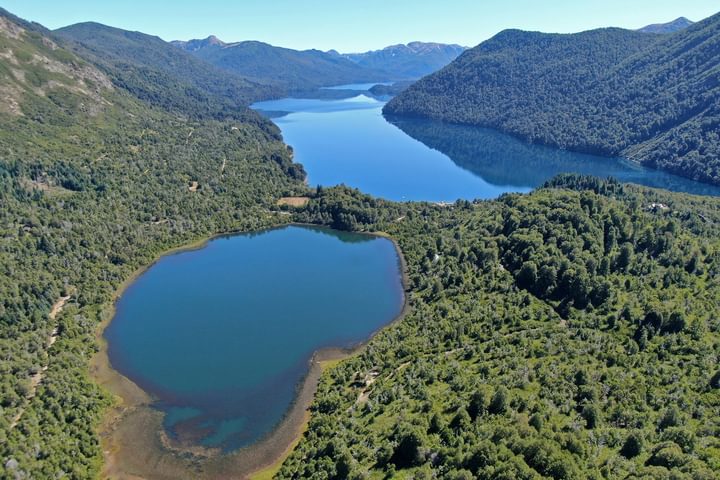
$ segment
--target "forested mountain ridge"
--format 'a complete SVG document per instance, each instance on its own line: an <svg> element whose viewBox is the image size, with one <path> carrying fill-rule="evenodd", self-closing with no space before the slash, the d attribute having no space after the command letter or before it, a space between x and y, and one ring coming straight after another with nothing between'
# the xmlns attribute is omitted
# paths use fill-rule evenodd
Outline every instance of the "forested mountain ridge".
<svg viewBox="0 0 720 480"><path fill-rule="evenodd" d="M222 121L184 115L162 99L147 104L117 86L112 68L101 70L61 46L41 28L0 12L0 215L0 469L0 478L97 478L102 462L97 426L112 400L90 379L88 361L98 348L97 327L110 314L114 291L138 269L151 263L161 252L216 233L259 228L287 221L274 212L277 197L304 189L302 167L294 163L275 126L253 114L248 122L233 117Z"/></svg>
<svg viewBox="0 0 720 480"><path fill-rule="evenodd" d="M382 49L360 53L338 54L358 64L368 68L388 72L388 79L417 79L441 69L460 55L466 48L459 45L422 42L411 42L407 44L392 45Z"/></svg>
<svg viewBox="0 0 720 480"><path fill-rule="evenodd" d="M342 187L325 190L294 218L352 230L383 231L398 241L407 263L409 311L403 320L382 331L356 356L338 365L324 376L314 402L308 430L276 478L517 479L715 479L720 471L720 375L717 359L720 354L720 205L717 199L676 194L567 175L528 195L506 195L497 200L441 206L383 202Z"/></svg>
<svg viewBox="0 0 720 480"><path fill-rule="evenodd" d="M192 40L186 42L178 41L172 42L177 48L182 49L209 63L225 70L255 81L280 87L288 92L295 92L311 90L319 87L355 83L374 82L388 80L387 73L361 66L343 57L316 50L307 50L301 51L274 46L258 41L246 41L234 43L226 43L218 40L206 41Z"/></svg>
<svg viewBox="0 0 720 480"><path fill-rule="evenodd" d="M142 100L169 110L189 116L211 118L241 117L248 114L246 106L255 101L281 95L282 89L255 82L213 66L173 46L157 37L138 32L132 32L96 23L89 22L64 27L53 32L66 47L97 65L108 73L116 85L128 91Z"/></svg>
<svg viewBox="0 0 720 480"><path fill-rule="evenodd" d="M384 111L395 114L424 116L441 120L496 128L530 141L583 152L627 156L643 164L709 183L720 184L720 141L717 134L720 123L720 18L718 14L674 34L654 35L618 29L605 29L567 35L506 31L466 52L443 70L424 78L388 103Z"/></svg>

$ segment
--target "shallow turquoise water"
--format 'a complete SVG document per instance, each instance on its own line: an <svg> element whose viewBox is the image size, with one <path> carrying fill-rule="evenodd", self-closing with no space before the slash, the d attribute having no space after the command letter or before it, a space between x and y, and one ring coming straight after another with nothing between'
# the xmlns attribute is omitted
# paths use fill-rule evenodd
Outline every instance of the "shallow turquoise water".
<svg viewBox="0 0 720 480"><path fill-rule="evenodd" d="M165 427L170 434L193 443L231 450L253 443L272 430L284 416L293 399L296 386L307 371L312 352L324 347L348 347L363 341L399 314L403 301L399 261L393 244L387 239L309 227L291 226L268 231L217 238L203 248L163 257L128 288L117 303L117 314L105 332L112 366L157 398L156 407L166 412Z"/></svg>
<svg viewBox="0 0 720 480"><path fill-rule="evenodd" d="M419 200L452 202L458 199L495 198L506 192L528 192L559 173L580 173L603 177L612 176L622 181L696 194L720 195L720 189L666 173L637 166L622 159L576 153L527 143L494 130L449 124L423 119L383 117L381 110L385 101L357 91L367 85L346 85L348 98L334 99L285 99L256 103L253 108L269 114L282 131L284 140L294 148L295 160L304 165L311 185L331 186L341 184L359 188L363 192L391 200Z"/></svg>

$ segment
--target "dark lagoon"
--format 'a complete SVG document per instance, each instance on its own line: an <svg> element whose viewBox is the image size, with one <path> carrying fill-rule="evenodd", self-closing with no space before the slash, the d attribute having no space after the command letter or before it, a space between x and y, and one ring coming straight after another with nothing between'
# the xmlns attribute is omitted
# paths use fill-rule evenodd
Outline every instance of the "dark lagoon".
<svg viewBox="0 0 720 480"><path fill-rule="evenodd" d="M351 347L368 339L373 333L399 315L404 303L399 256L392 242L384 238L302 226L290 226L256 233L235 235L212 240L202 248L163 257L133 282L117 302L116 315L105 332L111 365L157 399L153 405L165 413L164 426L169 436L184 445L200 445L228 452L252 444L274 430L291 406L297 387L308 370L312 353L327 347Z"/></svg>
<svg viewBox="0 0 720 480"><path fill-rule="evenodd" d="M450 202L459 199L490 199L507 192L528 192L559 173L581 173L603 177L612 176L622 181L695 194L720 195L720 187L714 187L655 170L644 168L622 159L582 154L526 143L513 137L493 130L438 122L424 119L383 117L381 110L387 99L373 97L367 90L368 84L354 84L333 88L334 95L341 98L328 98L327 91L319 92L318 98L284 99L257 103L252 107L271 116L282 131L285 141L295 149L295 160L305 165L311 185L331 186L341 184L359 188L363 192L391 200Z"/></svg>

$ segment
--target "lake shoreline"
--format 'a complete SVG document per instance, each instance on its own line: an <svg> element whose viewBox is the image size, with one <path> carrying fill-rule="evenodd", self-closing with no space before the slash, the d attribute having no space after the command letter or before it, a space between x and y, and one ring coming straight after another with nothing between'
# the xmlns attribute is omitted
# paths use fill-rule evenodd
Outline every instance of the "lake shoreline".
<svg viewBox="0 0 720 480"><path fill-rule="evenodd" d="M164 431L162 423L163 413L152 407L154 398L131 380L112 368L108 354L108 346L103 333L114 318L117 301L135 280L164 257L183 252L201 249L214 239L237 234L256 233L294 225L330 228L325 226L299 223L280 223L257 231L239 231L217 234L165 251L149 264L137 270L120 285L113 295L111 303L103 310L102 319L97 331L98 353L91 359L90 370L93 380L112 394L116 403L106 411L98 429L103 453L102 478L126 479L131 480L150 478L156 479L197 478L221 479L232 478L253 478L257 474L278 468L299 441L310 419L309 408L313 400L323 371L338 362L357 354L380 332L401 320L408 311L406 262L396 241L382 232L352 232L387 239L392 242L398 257L403 295L403 307L397 316L369 336L367 340L349 348L324 348L313 353L308 363L308 371L297 385L294 399L285 415L274 429L255 443L230 454L218 454L215 450L174 445Z"/></svg>

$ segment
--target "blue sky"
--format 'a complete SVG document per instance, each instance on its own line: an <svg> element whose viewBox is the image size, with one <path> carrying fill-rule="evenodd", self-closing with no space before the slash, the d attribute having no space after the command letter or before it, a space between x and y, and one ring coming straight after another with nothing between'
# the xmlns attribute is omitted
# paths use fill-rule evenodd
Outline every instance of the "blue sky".
<svg viewBox="0 0 720 480"><path fill-rule="evenodd" d="M415 40L445 42L473 46L506 28L517 28L550 32L573 32L607 26L638 28L649 23L663 22L684 16L696 21L720 11L720 2L712 0L526 0L189 0L1 0L1 6L21 17L55 28L83 21L94 21L118 27L157 35L166 40L200 38L213 34L226 41L257 40L297 49L315 48L326 50L333 48L343 52L363 51Z"/></svg>

